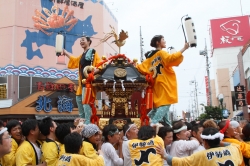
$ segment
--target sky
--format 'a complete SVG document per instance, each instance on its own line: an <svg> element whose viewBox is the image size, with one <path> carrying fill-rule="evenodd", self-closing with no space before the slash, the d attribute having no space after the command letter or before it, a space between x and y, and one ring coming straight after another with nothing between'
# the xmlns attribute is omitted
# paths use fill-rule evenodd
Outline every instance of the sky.
<svg viewBox="0 0 250 166"><path fill-rule="evenodd" d="M196 80L197 86L198 104L204 103L206 106L205 76L207 75L206 68L206 58L198 53L200 50L204 50L206 40L210 65L210 80L215 77L214 69L211 56L210 35L209 36L210 21L211 19L245 15L250 15L250 0L104 0L118 20L118 33L122 29L128 32L129 37L126 41L126 43L121 49L121 53L123 53L131 59L136 58L140 61L140 25L144 44L144 53L153 49L150 45L150 41L154 35L163 35L167 44L167 48L172 46L177 50L183 48L185 42L181 24L181 20L182 16L187 15L191 17L194 23L197 37L197 48L193 47L184 52L184 60L180 66L174 68L177 77L178 87L178 103L172 105L170 109L171 111L176 110L177 115L181 115L182 110L187 111L192 108L192 103L194 104L194 92L195 84L190 85L190 81Z"/></svg>

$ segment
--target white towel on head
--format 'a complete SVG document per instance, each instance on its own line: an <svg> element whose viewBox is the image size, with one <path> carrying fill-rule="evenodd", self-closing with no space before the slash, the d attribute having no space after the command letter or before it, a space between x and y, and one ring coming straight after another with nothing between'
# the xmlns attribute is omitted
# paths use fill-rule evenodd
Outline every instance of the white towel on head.
<svg viewBox="0 0 250 166"><path fill-rule="evenodd" d="M240 126L238 122L236 121L230 121L230 126L231 124L232 128L236 128Z"/></svg>

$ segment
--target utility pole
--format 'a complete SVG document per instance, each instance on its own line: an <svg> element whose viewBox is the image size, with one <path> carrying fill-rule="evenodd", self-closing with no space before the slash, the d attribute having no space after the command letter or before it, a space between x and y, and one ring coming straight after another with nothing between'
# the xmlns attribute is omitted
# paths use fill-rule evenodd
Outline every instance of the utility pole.
<svg viewBox="0 0 250 166"><path fill-rule="evenodd" d="M198 104L197 89L197 83L195 79L195 92L196 102L195 102L197 114L197 119L199 117L199 113Z"/></svg>
<svg viewBox="0 0 250 166"><path fill-rule="evenodd" d="M197 89L197 83L195 78L194 80L191 80L190 83L191 86L194 82L195 87L194 88L194 92L193 90L194 94L194 111L195 109L194 113L196 118L200 117L199 116L198 102Z"/></svg>
<svg viewBox="0 0 250 166"><path fill-rule="evenodd" d="M201 51L200 50L200 55L204 55L206 58L206 67L208 79L208 83L209 97L209 105L212 106L212 97L211 92L210 77L210 71L209 70L210 66L209 65L208 54L206 40L205 38L205 49Z"/></svg>
<svg viewBox="0 0 250 166"><path fill-rule="evenodd" d="M143 52L143 48L144 44L143 46L143 40L141 30L141 25L140 28L140 45L141 55L140 59L142 63L144 59Z"/></svg>

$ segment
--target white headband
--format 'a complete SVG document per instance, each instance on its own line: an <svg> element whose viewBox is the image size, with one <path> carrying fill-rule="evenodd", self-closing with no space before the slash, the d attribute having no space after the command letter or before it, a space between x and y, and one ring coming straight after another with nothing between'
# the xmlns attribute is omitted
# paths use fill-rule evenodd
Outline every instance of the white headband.
<svg viewBox="0 0 250 166"><path fill-rule="evenodd" d="M217 133L213 135L209 134L211 135L201 135L203 134L200 135L202 139L211 140L213 140L217 138L220 138L221 141L224 137L224 134L220 133Z"/></svg>
<svg viewBox="0 0 250 166"><path fill-rule="evenodd" d="M7 128L5 127L1 130L0 131L0 135L4 133L6 130L7 132Z"/></svg>
<svg viewBox="0 0 250 166"><path fill-rule="evenodd" d="M173 131L175 133L177 133L183 130L187 130L187 126L182 126L182 127L178 129Z"/></svg>
<svg viewBox="0 0 250 166"><path fill-rule="evenodd" d="M129 140L128 139L126 135L127 133L133 126L136 127L136 125L135 124L131 124L127 130L126 131L123 137L123 140L125 141Z"/></svg>

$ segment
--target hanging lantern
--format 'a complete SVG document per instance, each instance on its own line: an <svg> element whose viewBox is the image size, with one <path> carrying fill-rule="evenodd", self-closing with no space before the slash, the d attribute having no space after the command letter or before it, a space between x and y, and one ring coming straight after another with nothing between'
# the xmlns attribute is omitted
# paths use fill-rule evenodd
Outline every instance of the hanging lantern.
<svg viewBox="0 0 250 166"><path fill-rule="evenodd" d="M184 30L183 23L182 26L185 39L185 41L189 43L190 47L196 47L197 45L197 40L196 33L193 21L192 20L190 16L189 18L186 14L185 16L187 17L183 20L185 21L184 25L185 23L185 32ZM184 17L183 15L182 19ZM187 39L186 37L187 34ZM186 35L185 33L186 31Z"/></svg>
<svg viewBox="0 0 250 166"><path fill-rule="evenodd" d="M63 51L65 44L65 38L63 34L59 33L56 35L55 49L57 57L58 56L60 56Z"/></svg>

